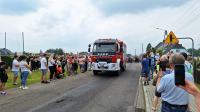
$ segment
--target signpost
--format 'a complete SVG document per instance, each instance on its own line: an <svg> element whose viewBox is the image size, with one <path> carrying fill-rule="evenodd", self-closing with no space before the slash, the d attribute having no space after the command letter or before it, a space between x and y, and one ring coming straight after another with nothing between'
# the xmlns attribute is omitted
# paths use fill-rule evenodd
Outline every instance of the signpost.
<svg viewBox="0 0 200 112"><path fill-rule="evenodd" d="M179 41L175 34L171 31L167 36L165 40L164 39L164 44L178 44L179 42Z"/></svg>
<svg viewBox="0 0 200 112"><path fill-rule="evenodd" d="M192 42L192 55L191 53L193 60L194 63L194 52L193 54L194 50L194 42L193 38L189 37L187 37L177 38L173 32L171 31L167 36L167 37L163 42L166 44L178 44L179 43L179 39L182 39L187 40L185 39L193 41Z"/></svg>

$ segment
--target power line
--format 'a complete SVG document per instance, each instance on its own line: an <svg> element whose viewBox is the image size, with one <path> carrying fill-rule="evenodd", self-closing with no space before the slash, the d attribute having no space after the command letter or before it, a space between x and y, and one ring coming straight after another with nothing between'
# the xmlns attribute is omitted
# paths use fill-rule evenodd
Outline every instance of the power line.
<svg viewBox="0 0 200 112"><path fill-rule="evenodd" d="M187 14L186 13L185 17L183 17L182 21L183 19L182 23L183 23L184 19L186 22L185 24L182 24L177 28L177 30L181 30L185 29L186 25L187 26L199 16L199 11L198 13L199 9L198 11L199 7L199 4L200 6L199 2L197 3L196 4L197 0L195 3L196 3L192 10ZM185 19L187 18L190 17L191 17L191 19L189 18L189 20ZM181 22L180 20L179 24ZM194 17L193 18L193 16L194 16Z"/></svg>
<svg viewBox="0 0 200 112"><path fill-rule="evenodd" d="M196 0L190 4L191 5L186 8L185 8L184 12L183 10L182 12L177 18L174 22L174 26L177 27L177 25L181 24L185 19L186 18L192 14L193 14L196 9L197 11L198 6L199 8L198 0Z"/></svg>

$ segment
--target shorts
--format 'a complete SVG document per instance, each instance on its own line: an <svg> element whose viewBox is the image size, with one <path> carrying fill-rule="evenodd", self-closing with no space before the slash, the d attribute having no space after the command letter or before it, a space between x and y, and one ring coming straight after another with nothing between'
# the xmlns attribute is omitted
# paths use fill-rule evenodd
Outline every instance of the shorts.
<svg viewBox="0 0 200 112"><path fill-rule="evenodd" d="M15 78L16 77L18 76L18 71L12 71Z"/></svg>
<svg viewBox="0 0 200 112"><path fill-rule="evenodd" d="M5 75L0 75L0 82L5 83L7 82L8 78L7 74Z"/></svg>
<svg viewBox="0 0 200 112"><path fill-rule="evenodd" d="M148 77L148 72L144 71L142 73L142 77Z"/></svg>
<svg viewBox="0 0 200 112"><path fill-rule="evenodd" d="M41 69L42 73L42 75L47 75L47 69Z"/></svg>

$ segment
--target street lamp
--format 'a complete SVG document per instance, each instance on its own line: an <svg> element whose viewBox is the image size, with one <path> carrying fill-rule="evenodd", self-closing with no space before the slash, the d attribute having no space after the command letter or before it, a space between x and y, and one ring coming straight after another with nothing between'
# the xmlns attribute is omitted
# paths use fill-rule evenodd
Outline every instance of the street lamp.
<svg viewBox="0 0 200 112"><path fill-rule="evenodd" d="M164 35L163 44L163 49L164 47L164 43L165 37L168 33L169 32L165 29L160 28L156 28L156 29L164 31Z"/></svg>

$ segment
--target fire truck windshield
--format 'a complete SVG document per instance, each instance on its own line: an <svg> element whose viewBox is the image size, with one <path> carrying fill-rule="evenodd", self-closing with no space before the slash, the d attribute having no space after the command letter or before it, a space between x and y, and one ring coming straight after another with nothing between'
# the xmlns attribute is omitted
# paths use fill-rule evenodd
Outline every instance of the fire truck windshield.
<svg viewBox="0 0 200 112"><path fill-rule="evenodd" d="M112 43L97 43L99 44L94 44L93 51L94 52L115 52L115 50L116 44Z"/></svg>

